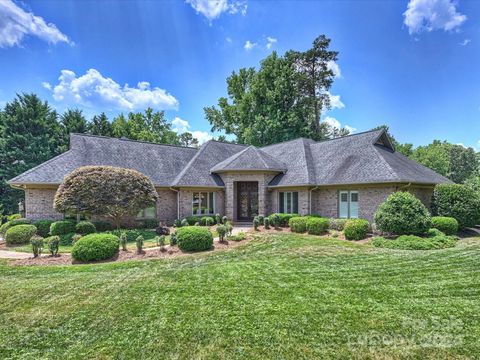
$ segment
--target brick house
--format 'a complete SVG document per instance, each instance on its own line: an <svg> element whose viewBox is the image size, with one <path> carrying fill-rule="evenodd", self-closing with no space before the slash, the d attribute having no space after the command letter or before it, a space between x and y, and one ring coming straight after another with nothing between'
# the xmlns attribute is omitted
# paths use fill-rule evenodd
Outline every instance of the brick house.
<svg viewBox="0 0 480 360"><path fill-rule="evenodd" d="M400 190L407 190L414 193L428 208L434 185L451 181L396 152L385 130L376 130L334 139L316 142L310 139L300 138L260 148L210 140L202 145L199 149L72 133L68 151L10 180L10 186L25 190L25 216L32 219L58 219L64 216L53 209L53 201L56 190L64 176L79 166L90 165L107 165L134 169L148 176L154 184L159 194L159 199L155 207L145 209L137 215L137 219L156 218L165 223L171 224L175 219L193 215L222 214L236 222L251 221L254 216L277 212L306 214L315 213L326 217L343 218L365 218L372 222L374 212L390 193Z"/></svg>

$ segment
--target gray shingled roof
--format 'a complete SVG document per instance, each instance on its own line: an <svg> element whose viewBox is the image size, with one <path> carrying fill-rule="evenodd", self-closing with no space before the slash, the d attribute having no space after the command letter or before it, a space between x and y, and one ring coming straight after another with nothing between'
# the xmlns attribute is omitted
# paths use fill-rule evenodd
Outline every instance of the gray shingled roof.
<svg viewBox="0 0 480 360"><path fill-rule="evenodd" d="M9 184L60 184L64 176L79 166L88 165L108 165L135 169L150 177L155 186L196 187L220 187L225 186L220 176L214 172L241 170L279 171L278 175L271 181L270 186L332 185L401 182L421 183L426 184L447 183L451 181L429 169L395 152L384 130L376 130L335 139L316 142L310 139L301 138L260 148L208 140L200 149L148 143L88 135L72 134L70 150L10 180Z"/></svg>
<svg viewBox="0 0 480 360"><path fill-rule="evenodd" d="M210 171L213 173L219 173L227 171L235 171L256 170L267 171L284 172L288 169L286 165L265 152L253 146L250 146L245 149L233 155L212 167Z"/></svg>
<svg viewBox="0 0 480 360"><path fill-rule="evenodd" d="M156 186L170 186L177 175L193 157L197 153L198 149L185 147L165 145L98 136L79 134L72 134L70 140L70 150L8 181L12 184L24 184L35 183L58 184L63 181L63 177L79 166L92 165L107 165L127 168L136 170L148 176Z"/></svg>

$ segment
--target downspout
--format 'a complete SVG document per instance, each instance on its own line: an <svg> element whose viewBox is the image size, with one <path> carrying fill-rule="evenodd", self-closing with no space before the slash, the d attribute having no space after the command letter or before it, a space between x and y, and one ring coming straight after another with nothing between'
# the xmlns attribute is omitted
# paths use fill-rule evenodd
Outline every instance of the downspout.
<svg viewBox="0 0 480 360"><path fill-rule="evenodd" d="M319 188L319 186L315 186L315 187L309 190L309 214L312 214L312 192L315 190Z"/></svg>
<svg viewBox="0 0 480 360"><path fill-rule="evenodd" d="M177 219L179 219L180 218L179 213L179 207L180 209L179 200L179 190L177 190L172 187L170 187L170 190L175 191L177 194Z"/></svg>

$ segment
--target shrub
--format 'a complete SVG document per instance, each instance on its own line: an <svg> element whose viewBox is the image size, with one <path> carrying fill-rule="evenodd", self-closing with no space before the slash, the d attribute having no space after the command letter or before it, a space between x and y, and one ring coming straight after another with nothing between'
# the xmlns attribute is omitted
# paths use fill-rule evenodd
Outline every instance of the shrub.
<svg viewBox="0 0 480 360"><path fill-rule="evenodd" d="M258 218L259 217L255 217L253 220L253 225L255 230L258 231L258 228L260 224L260 222Z"/></svg>
<svg viewBox="0 0 480 360"><path fill-rule="evenodd" d="M177 237L176 232L173 232L170 236L170 245L172 246L177 245Z"/></svg>
<svg viewBox="0 0 480 360"><path fill-rule="evenodd" d="M90 234L83 237L74 244L72 251L72 257L76 260L84 262L110 259L118 253L119 245L119 239L117 236L110 234L101 234L97 233L95 234Z"/></svg>
<svg viewBox="0 0 480 360"><path fill-rule="evenodd" d="M263 225L264 221L264 218L266 218L262 215L258 215L257 217L259 221L259 224L262 225Z"/></svg>
<svg viewBox="0 0 480 360"><path fill-rule="evenodd" d="M367 220L363 219L351 219L346 222L344 229L344 235L347 240L361 240L366 238L369 228L369 224Z"/></svg>
<svg viewBox="0 0 480 360"><path fill-rule="evenodd" d="M246 234L243 232L239 232L235 235L232 235L227 237L227 240L232 241L241 241L246 239Z"/></svg>
<svg viewBox="0 0 480 360"><path fill-rule="evenodd" d="M226 224L228 220L227 216L223 216L222 221L223 224L225 225Z"/></svg>
<svg viewBox="0 0 480 360"><path fill-rule="evenodd" d="M142 227L146 229L153 229L159 226L159 220L157 219L145 219L141 221Z"/></svg>
<svg viewBox="0 0 480 360"><path fill-rule="evenodd" d="M22 218L21 214L14 214L7 216L7 221L12 221Z"/></svg>
<svg viewBox="0 0 480 360"><path fill-rule="evenodd" d="M5 235L5 234L10 227L12 226L12 222L10 221L8 221L6 222L0 226L0 234Z"/></svg>
<svg viewBox="0 0 480 360"><path fill-rule="evenodd" d="M278 219L278 223L276 227L281 226L281 227L285 227L289 226L289 220L294 217L298 217L301 216L297 214L281 213L274 213L276 214L272 214L269 216L270 224L271 224L275 226L274 218L277 217Z"/></svg>
<svg viewBox="0 0 480 360"><path fill-rule="evenodd" d="M133 229L117 229L119 230L115 230L108 232L118 237L120 237L123 232L127 235L127 241L130 242L135 242L137 237L141 235L143 236L144 240L148 240L153 239L156 235L156 233L152 231L148 230L137 229L131 230Z"/></svg>
<svg viewBox="0 0 480 360"><path fill-rule="evenodd" d="M159 235L169 235L170 233L170 229L168 227L164 226L158 226L155 230L156 234Z"/></svg>
<svg viewBox="0 0 480 360"><path fill-rule="evenodd" d="M289 228L290 226L292 232L299 233L303 233L305 232L307 228L306 229L307 218L305 217L291 217L289 221Z"/></svg>
<svg viewBox="0 0 480 360"><path fill-rule="evenodd" d="M446 235L441 231L435 228L432 228L427 231L426 236L432 238L430 237L443 236Z"/></svg>
<svg viewBox="0 0 480 360"><path fill-rule="evenodd" d="M457 220L460 228L475 226L480 217L480 201L479 194L474 190L464 185L452 184L440 184L435 187L433 198L432 208L435 215L446 217L452 217Z"/></svg>
<svg viewBox="0 0 480 360"><path fill-rule="evenodd" d="M222 224L222 219L221 215L217 213L215 216L216 225L217 224L219 225Z"/></svg>
<svg viewBox="0 0 480 360"><path fill-rule="evenodd" d="M381 237L373 239L372 243L375 247L395 249L408 250L427 250L440 249L452 247L456 246L456 240L453 236L440 235L424 238L413 235L402 235L396 239L392 240L385 239Z"/></svg>
<svg viewBox="0 0 480 360"><path fill-rule="evenodd" d="M73 233L67 233L69 234L60 235L60 245L64 246L68 246L73 245L73 242L74 236L77 234Z"/></svg>
<svg viewBox="0 0 480 360"><path fill-rule="evenodd" d="M75 235L71 236L71 244L73 245L84 236L80 235L82 234L73 234ZM69 235L68 233L67 235Z"/></svg>
<svg viewBox="0 0 480 360"><path fill-rule="evenodd" d="M95 227L98 232L104 232L114 230L114 227L110 222L106 221L98 220L96 221L92 221Z"/></svg>
<svg viewBox="0 0 480 360"><path fill-rule="evenodd" d="M226 234L227 234L227 230L226 226L222 225L218 225L220 226L217 226L216 230L219 236L219 240L220 242L224 242Z"/></svg>
<svg viewBox="0 0 480 360"><path fill-rule="evenodd" d="M187 216L186 219L188 224L186 225L181 225L184 226L192 226L201 219L197 216L193 216L193 215L191 216Z"/></svg>
<svg viewBox="0 0 480 360"><path fill-rule="evenodd" d="M266 229L270 229L270 221L268 217L265 217L264 220L264 228Z"/></svg>
<svg viewBox="0 0 480 360"><path fill-rule="evenodd" d="M7 245L13 245L28 244L31 238L35 235L37 230L35 226L31 225L23 224L24 225L19 225L11 227L6 231L5 238Z"/></svg>
<svg viewBox="0 0 480 360"><path fill-rule="evenodd" d="M227 228L227 233L231 236L232 234L233 228L232 224L228 221L225 224L226 230Z"/></svg>
<svg viewBox="0 0 480 360"><path fill-rule="evenodd" d="M328 230L329 224L329 220L325 218L309 217L307 217L306 228L309 234L315 235L319 235L326 232Z"/></svg>
<svg viewBox="0 0 480 360"><path fill-rule="evenodd" d="M43 248L44 244L44 240L43 237L34 235L31 239L30 242L32 247L33 257L35 258L41 255Z"/></svg>
<svg viewBox="0 0 480 360"><path fill-rule="evenodd" d="M434 216L436 217L432 217L432 227L437 229L441 231L445 234L448 235L454 235L458 232L458 228L459 226L458 221L454 218L450 217L446 217Z"/></svg>
<svg viewBox="0 0 480 360"><path fill-rule="evenodd" d="M36 226L38 235L44 237L48 237L50 230L50 228L51 224L55 221L51 220L38 220L33 223L34 226Z"/></svg>
<svg viewBox="0 0 480 360"><path fill-rule="evenodd" d="M182 225L182 220L178 219L177 218L174 222L173 226L176 227L181 227Z"/></svg>
<svg viewBox="0 0 480 360"><path fill-rule="evenodd" d="M200 224L203 226L210 226L214 225L215 221L214 218L207 216L200 218Z"/></svg>
<svg viewBox="0 0 480 360"><path fill-rule="evenodd" d="M184 226L188 226L190 225L187 219L183 219L181 222L181 226L184 227ZM193 225L196 223L191 224Z"/></svg>
<svg viewBox="0 0 480 360"><path fill-rule="evenodd" d="M11 226L22 225L27 224L31 224L31 220L29 219L23 218L19 218L11 221Z"/></svg>
<svg viewBox="0 0 480 360"><path fill-rule="evenodd" d="M141 254L143 251L144 239L141 235L137 237L135 241L136 243L137 254Z"/></svg>
<svg viewBox="0 0 480 360"><path fill-rule="evenodd" d="M156 244L160 249L161 252L164 252L165 250L165 235L160 235L162 236L156 236L155 238Z"/></svg>
<svg viewBox="0 0 480 360"><path fill-rule="evenodd" d="M427 209L418 198L408 192L396 192L388 196L385 202L380 205L377 210L374 217L377 228L382 231L399 235L406 234L424 234L431 226L431 220L430 215Z"/></svg>
<svg viewBox="0 0 480 360"><path fill-rule="evenodd" d="M268 216L270 217L269 218L270 224L274 226L276 230L280 225L280 218L278 214L272 214Z"/></svg>
<svg viewBox="0 0 480 360"><path fill-rule="evenodd" d="M348 219L341 218L335 219L336 218L333 218L329 219L329 228L333 230L342 231L344 230L345 225L348 220Z"/></svg>
<svg viewBox="0 0 480 360"><path fill-rule="evenodd" d="M82 235L86 235L97 232L94 224L88 221L82 221L78 223L77 223L75 227L76 232Z"/></svg>
<svg viewBox="0 0 480 360"><path fill-rule="evenodd" d="M57 221L51 224L50 231L50 235L54 236L57 235L59 236L64 235L71 233L75 233L76 229L76 223L73 221L67 220L63 220L65 221Z"/></svg>
<svg viewBox="0 0 480 360"><path fill-rule="evenodd" d="M128 237L126 233L124 232L122 232L119 238L119 240L121 247L123 251L127 251L127 247Z"/></svg>
<svg viewBox="0 0 480 360"><path fill-rule="evenodd" d="M213 237L210 231L207 229L199 227L193 227L192 226L179 228L177 232L178 245L181 250L186 251L200 251L207 250L211 248L213 244Z"/></svg>
<svg viewBox="0 0 480 360"><path fill-rule="evenodd" d="M50 252L51 256L55 256L58 254L60 242L60 237L58 236L50 236L44 240L46 243Z"/></svg>

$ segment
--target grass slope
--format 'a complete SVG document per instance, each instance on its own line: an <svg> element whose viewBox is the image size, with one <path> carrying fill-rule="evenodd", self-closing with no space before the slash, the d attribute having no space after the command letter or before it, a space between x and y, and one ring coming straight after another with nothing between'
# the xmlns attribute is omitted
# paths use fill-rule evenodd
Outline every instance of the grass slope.
<svg viewBox="0 0 480 360"><path fill-rule="evenodd" d="M473 358L480 353L480 240L463 241L457 248L432 251L404 251L380 249L343 241L285 234L259 238L242 247L221 253L201 254L172 260L133 262L63 267L12 267L0 264L0 358L45 359L123 358L166 359L190 358L287 359L316 358L416 358L420 359Z"/></svg>

